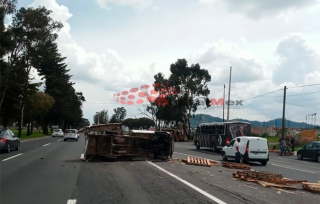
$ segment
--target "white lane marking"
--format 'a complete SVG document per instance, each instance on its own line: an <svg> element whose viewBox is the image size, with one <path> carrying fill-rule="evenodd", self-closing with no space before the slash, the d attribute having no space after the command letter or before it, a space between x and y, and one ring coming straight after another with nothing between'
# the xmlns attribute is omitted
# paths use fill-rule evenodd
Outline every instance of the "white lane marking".
<svg viewBox="0 0 320 204"><path fill-rule="evenodd" d="M219 204L226 204L225 202L215 197L201 189L188 182L177 176L164 169L157 165L149 161L146 161L150 164L162 171L166 173L172 177L178 180L188 186L195 190L203 195Z"/></svg>
<svg viewBox="0 0 320 204"><path fill-rule="evenodd" d="M309 171L300 169L298 169L290 167L283 166L275 164L271 164L271 165L284 168L290 169L294 170L301 171L309 173L311 173L315 174L316 172Z"/></svg>
<svg viewBox="0 0 320 204"><path fill-rule="evenodd" d="M181 153L177 152L174 152L174 153L183 155L195 157L199 158L206 159L219 163L221 163L221 162L211 159L197 156L192 155L188 154Z"/></svg>
<svg viewBox="0 0 320 204"><path fill-rule="evenodd" d="M76 204L77 200L75 199L69 199L67 202L67 204Z"/></svg>
<svg viewBox="0 0 320 204"><path fill-rule="evenodd" d="M49 143L42 146L47 146L51 144Z"/></svg>
<svg viewBox="0 0 320 204"><path fill-rule="evenodd" d="M62 141L60 140L62 139L58 140L56 141Z"/></svg>
<svg viewBox="0 0 320 204"><path fill-rule="evenodd" d="M24 153L19 153L21 154L18 154L14 156L4 159L1 161L6 161L19 156L23 154Z"/></svg>

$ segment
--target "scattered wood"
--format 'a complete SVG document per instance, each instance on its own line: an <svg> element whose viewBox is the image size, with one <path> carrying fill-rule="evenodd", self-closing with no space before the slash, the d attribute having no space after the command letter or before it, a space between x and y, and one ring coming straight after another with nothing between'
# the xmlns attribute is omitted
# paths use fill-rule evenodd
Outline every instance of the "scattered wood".
<svg viewBox="0 0 320 204"><path fill-rule="evenodd" d="M268 182L262 181L257 181L258 183L264 187L271 187L284 189L297 190L297 187L288 185L281 185Z"/></svg>
<svg viewBox="0 0 320 204"><path fill-rule="evenodd" d="M302 186L304 190L314 193L320 193L320 183L314 183L302 182Z"/></svg>
<svg viewBox="0 0 320 204"><path fill-rule="evenodd" d="M285 185L286 184L295 184L305 182L307 181L294 180L283 178L284 177L280 174L276 174L268 172L250 171L238 171L235 173L233 173L233 177L235 178L239 178L239 179L252 182L259 181L263 181L272 183L277 184Z"/></svg>
<svg viewBox="0 0 320 204"><path fill-rule="evenodd" d="M222 166L229 168L236 169L244 169L249 170L251 169L250 165L239 163L238 163L222 162L222 164L221 162Z"/></svg>
<svg viewBox="0 0 320 204"><path fill-rule="evenodd" d="M211 167L211 161L207 159L200 158L188 156L187 159L187 164L192 165L204 166Z"/></svg>
<svg viewBox="0 0 320 204"><path fill-rule="evenodd" d="M279 191L285 192L291 194L296 194L293 192L282 189L273 187L269 187L271 188Z"/></svg>

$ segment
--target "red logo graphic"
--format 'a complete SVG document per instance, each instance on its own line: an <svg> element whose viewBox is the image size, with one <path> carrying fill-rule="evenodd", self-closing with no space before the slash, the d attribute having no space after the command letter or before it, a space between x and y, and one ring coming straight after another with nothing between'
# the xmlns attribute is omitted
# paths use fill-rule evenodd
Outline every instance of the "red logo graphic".
<svg viewBox="0 0 320 204"><path fill-rule="evenodd" d="M120 93L116 93L114 94L114 98L117 103L126 104L128 105L141 104L145 102L155 102L159 106L163 106L168 104L168 100L166 99L166 95L169 95L178 93L177 91L172 88L167 88L167 85L163 85L164 88L161 89L160 93L153 88L154 87L158 87L162 85L158 84L154 84L152 88L150 85L142 85L139 90L139 88L131 88L130 90L124 91Z"/></svg>

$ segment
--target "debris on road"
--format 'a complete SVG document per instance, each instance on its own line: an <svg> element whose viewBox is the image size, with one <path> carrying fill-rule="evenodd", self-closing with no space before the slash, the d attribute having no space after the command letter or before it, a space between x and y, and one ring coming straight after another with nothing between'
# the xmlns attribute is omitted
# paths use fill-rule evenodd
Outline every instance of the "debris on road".
<svg viewBox="0 0 320 204"><path fill-rule="evenodd" d="M311 192L316 193L320 193L320 183L310 183L304 180L294 180L288 179L283 177L282 174L275 174L270 172L248 171L236 171L238 172L232 174L233 176L232 180L240 180L257 183L264 187L267 187L280 191L293 194L295 194L291 192L283 190L285 189L292 190L298 190L297 186L293 186L292 184L300 184L302 185L302 189Z"/></svg>
<svg viewBox="0 0 320 204"><path fill-rule="evenodd" d="M238 171L235 173L233 173L233 177L241 180L248 181L262 181L271 183L276 184L283 184L281 185L290 184L294 184L306 182L305 180L291 180L283 177L282 174L276 174L269 172L250 171Z"/></svg>
<svg viewBox="0 0 320 204"><path fill-rule="evenodd" d="M188 164L189 165L205 166L209 167L214 166L218 166L218 162L216 161L203 158L195 157L188 156L187 159L188 160L177 158L173 158L168 160L168 162L172 162L176 161Z"/></svg>
<svg viewBox="0 0 320 204"><path fill-rule="evenodd" d="M320 183L318 180L319 183L314 183L302 182L302 186L304 190L314 193L320 193Z"/></svg>
<svg viewBox="0 0 320 204"><path fill-rule="evenodd" d="M221 163L223 167L225 167L235 169L244 169L249 170L251 169L250 165L239 163L221 162L223 163Z"/></svg>

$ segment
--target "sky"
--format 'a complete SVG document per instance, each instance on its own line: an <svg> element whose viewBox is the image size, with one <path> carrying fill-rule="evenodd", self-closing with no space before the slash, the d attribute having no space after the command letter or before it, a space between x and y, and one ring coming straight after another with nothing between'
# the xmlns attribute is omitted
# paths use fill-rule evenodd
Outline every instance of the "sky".
<svg viewBox="0 0 320 204"><path fill-rule="evenodd" d="M170 65L180 59L186 59L189 65L197 63L211 74L210 91L209 97L217 100L223 97L225 84L225 95L227 100L229 84L229 72L232 65L230 100L243 101L230 107L229 119L240 118L251 120L266 121L282 117L284 88L286 85L286 119L301 122L320 123L311 114L320 115L320 21L315 19L320 19L320 0L271 0L267 1L255 0L240 1L234 0L42 0L20 0L18 7L33 7L44 6L53 11L52 18L63 23L64 27L59 33L58 43L60 52L65 56L76 90L83 92L86 100L83 105L84 117L93 122L93 116L96 112L106 109L111 116L115 107L126 107L128 117L134 118L143 117L144 108L148 103L143 95L138 95L146 85L152 86L155 74L162 72L168 78ZM206 108L201 106L196 113L222 117L222 108ZM32 74L40 81L35 70ZM151 86L147 91L151 94ZM121 96L124 100L121 104ZM131 100L134 104L130 105Z"/></svg>

